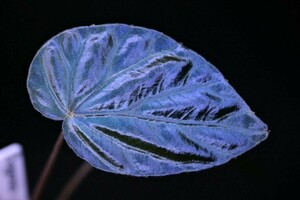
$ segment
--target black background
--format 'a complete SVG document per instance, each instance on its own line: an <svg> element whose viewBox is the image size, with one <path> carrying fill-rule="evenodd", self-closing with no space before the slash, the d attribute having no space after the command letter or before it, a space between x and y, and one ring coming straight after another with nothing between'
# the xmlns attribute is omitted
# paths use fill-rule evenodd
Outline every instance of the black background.
<svg viewBox="0 0 300 200"><path fill-rule="evenodd" d="M295 153L299 150L299 111L296 85L299 81L299 74L296 70L300 67L299 57L300 31L299 6L293 0L271 1L218 1L128 1L85 1L63 2L45 1L36 3L21 1L1 5L1 80L1 107L0 148L15 141L24 145L29 183L31 191L61 128L61 123L44 118L31 105L26 87L26 78L30 63L40 46L53 36L66 29L84 25L114 23L125 23L154 29L162 32L187 46L200 54L217 67L260 118L268 125L271 132L268 139L250 151L224 165L200 172L152 178L140 178L117 175L94 170L82 183L71 199L274 199L297 194L295 187L299 182L299 154ZM65 182L82 162L68 147L64 145L42 199L54 199Z"/></svg>

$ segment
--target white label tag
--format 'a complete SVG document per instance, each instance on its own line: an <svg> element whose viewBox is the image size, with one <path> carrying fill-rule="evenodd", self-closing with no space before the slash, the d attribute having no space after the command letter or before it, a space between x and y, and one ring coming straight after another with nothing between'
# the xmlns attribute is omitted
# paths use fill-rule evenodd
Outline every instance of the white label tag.
<svg viewBox="0 0 300 200"><path fill-rule="evenodd" d="M24 161L23 153L21 145L16 143L8 146L0 150L0 200L28 200L28 190L26 176Z"/></svg>

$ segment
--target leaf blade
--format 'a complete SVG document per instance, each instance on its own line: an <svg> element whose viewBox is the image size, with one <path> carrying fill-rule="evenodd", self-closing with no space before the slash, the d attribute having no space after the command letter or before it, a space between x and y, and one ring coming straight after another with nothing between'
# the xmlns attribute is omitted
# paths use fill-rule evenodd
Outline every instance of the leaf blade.
<svg viewBox="0 0 300 200"><path fill-rule="evenodd" d="M252 148L268 137L267 127L250 109L244 101L229 84L215 67L199 55L192 51L183 47L172 39L154 30L119 24L98 26L80 27L63 32L47 42L37 54L31 65L27 84L31 100L37 110L47 117L54 119L64 119L63 126L66 141L76 154L90 163L97 168L110 172L138 176L158 176L205 169L222 164Z"/></svg>

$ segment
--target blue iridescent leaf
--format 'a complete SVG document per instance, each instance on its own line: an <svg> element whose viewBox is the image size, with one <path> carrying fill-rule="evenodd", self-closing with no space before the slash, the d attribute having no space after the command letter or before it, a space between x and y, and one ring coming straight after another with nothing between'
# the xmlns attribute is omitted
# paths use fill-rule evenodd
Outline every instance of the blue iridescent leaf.
<svg viewBox="0 0 300 200"><path fill-rule="evenodd" d="M138 176L158 176L205 169L222 164L250 149L266 138L268 133L267 127L251 110L215 67L199 55L159 32L144 28L119 24L109 24L100 26L80 27L62 32L43 45L34 58L30 67L27 83L28 90L34 107L46 117L56 120L64 120L63 125L64 136L66 141L76 154L97 168L110 172Z"/></svg>

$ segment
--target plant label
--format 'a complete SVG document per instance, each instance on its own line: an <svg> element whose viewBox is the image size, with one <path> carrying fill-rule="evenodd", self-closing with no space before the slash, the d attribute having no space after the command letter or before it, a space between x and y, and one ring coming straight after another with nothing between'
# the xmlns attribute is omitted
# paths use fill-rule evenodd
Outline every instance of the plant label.
<svg viewBox="0 0 300 200"><path fill-rule="evenodd" d="M22 147L20 144L14 143L0 150L0 200L29 200L28 190L26 177L24 160Z"/></svg>

